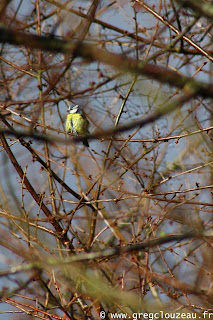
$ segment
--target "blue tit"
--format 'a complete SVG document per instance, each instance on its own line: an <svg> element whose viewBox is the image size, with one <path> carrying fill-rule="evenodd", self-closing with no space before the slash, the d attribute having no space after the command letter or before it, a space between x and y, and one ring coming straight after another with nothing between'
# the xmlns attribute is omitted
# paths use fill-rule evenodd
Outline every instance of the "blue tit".
<svg viewBox="0 0 213 320"><path fill-rule="evenodd" d="M89 133L89 129L88 131L89 126L89 122L85 114L82 109L82 108L77 105L73 106L70 106L68 109L68 113L66 121L66 129L67 133L72 133L77 136L83 137L88 135ZM83 139L83 144L88 147L89 147L89 144L87 138Z"/></svg>

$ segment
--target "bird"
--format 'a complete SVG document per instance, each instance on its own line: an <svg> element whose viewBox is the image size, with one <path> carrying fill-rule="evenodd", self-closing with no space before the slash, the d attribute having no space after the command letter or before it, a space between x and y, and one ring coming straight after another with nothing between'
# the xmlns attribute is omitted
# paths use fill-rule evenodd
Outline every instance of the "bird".
<svg viewBox="0 0 213 320"><path fill-rule="evenodd" d="M68 133L72 133L76 136L84 137L88 135L89 133L89 122L84 112L80 106L78 105L72 105L74 106L69 106L67 111L68 111L66 122L66 132ZM87 139L85 137L82 141L84 146L89 147L89 144Z"/></svg>

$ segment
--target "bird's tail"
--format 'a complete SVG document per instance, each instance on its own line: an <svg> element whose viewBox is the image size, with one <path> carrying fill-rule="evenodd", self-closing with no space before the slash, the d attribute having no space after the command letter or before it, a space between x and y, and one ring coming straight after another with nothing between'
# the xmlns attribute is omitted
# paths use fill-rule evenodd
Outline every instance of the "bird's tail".
<svg viewBox="0 0 213 320"><path fill-rule="evenodd" d="M86 145L84 146L89 147L89 144L87 139L85 139L87 138L83 139L83 145Z"/></svg>

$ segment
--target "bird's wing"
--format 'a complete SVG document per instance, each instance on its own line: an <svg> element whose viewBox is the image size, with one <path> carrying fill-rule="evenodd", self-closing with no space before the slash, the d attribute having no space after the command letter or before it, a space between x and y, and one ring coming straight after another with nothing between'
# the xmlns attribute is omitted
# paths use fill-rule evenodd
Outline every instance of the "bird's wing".
<svg viewBox="0 0 213 320"><path fill-rule="evenodd" d="M87 128L87 131L90 125L90 123L87 118L84 112L82 110L82 117L83 117L85 121L84 122L84 126L86 130Z"/></svg>

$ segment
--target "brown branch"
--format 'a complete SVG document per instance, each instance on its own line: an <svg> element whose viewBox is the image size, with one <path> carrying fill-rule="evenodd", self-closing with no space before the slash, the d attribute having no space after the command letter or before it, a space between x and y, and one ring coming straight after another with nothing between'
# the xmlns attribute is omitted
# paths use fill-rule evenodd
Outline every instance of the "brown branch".
<svg viewBox="0 0 213 320"><path fill-rule="evenodd" d="M152 64L144 64L143 61L133 59L121 54L117 54L98 48L97 46L84 43L79 44L76 48L76 43L72 41L68 41L49 36L30 35L25 33L15 31L4 27L0 27L0 42L4 43L8 43L16 45L24 45L31 48L35 48L44 50L69 54L71 53L75 55L91 61L96 61L113 66L123 72L129 72L138 75L144 75L163 83L183 89L188 84L196 91L196 95L213 98L213 84L209 84L201 81L196 81L188 77L181 75L176 72L163 67Z"/></svg>
<svg viewBox="0 0 213 320"><path fill-rule="evenodd" d="M66 145L69 145L73 143L79 142L83 140L81 137L70 137L70 139L66 139L55 136L34 132L16 131L14 130L0 129L0 133L11 136L14 136L19 139L22 138L31 138L39 142L47 142L53 145L57 143L62 143ZM87 136L87 139L101 139L105 138L107 141L107 137L116 133L124 132L137 127L141 128L148 124L154 122L148 118L137 121L132 122L124 126L119 126L119 127L101 131ZM184 134L180 135L162 137L158 138L142 139L132 139L128 142L150 142L154 143L161 142L167 142L170 140L179 140L182 138L197 134L203 132L209 132L213 130L213 126L205 128ZM114 138L115 141L126 141L126 139L122 138ZM71 192L67 190L69 192L77 198L78 198L77 194ZM63 130L59 132L64 133ZM79 195L79 201L81 198ZM48 129L50 127L45 127Z"/></svg>
<svg viewBox="0 0 213 320"><path fill-rule="evenodd" d="M134 0L137 4L145 9L153 15L174 32L177 34L180 34L180 31L166 20L165 17L163 17L160 15L150 7L147 5L142 1L138 0ZM211 61L213 61L213 57L210 55L198 45L191 39L183 35L183 37L182 37L185 41L196 49L205 56Z"/></svg>
<svg viewBox="0 0 213 320"><path fill-rule="evenodd" d="M151 248L165 244L176 241L180 241L188 239L200 239L204 237L208 237L207 235L193 231L194 232L190 232L182 234L170 234L164 237L160 237L144 241L141 243L136 244L132 245L122 246L114 246L113 248L109 248L95 252L78 254L78 256L74 256L66 259L64 259L62 263L66 264L68 263L80 261L85 261L92 260L109 258L119 256L130 253L138 252L144 250L148 248L150 249ZM50 261L50 263L56 263L54 261ZM209 236L210 237L212 237L211 233Z"/></svg>
<svg viewBox="0 0 213 320"><path fill-rule="evenodd" d="M31 195L35 201L45 214L48 218L50 223L52 224L55 229L57 233L57 236L61 241L65 247L69 246L70 249L74 249L71 245L70 241L66 234L63 233L63 229L52 215L52 214L46 206L41 199L41 195L37 194L35 190L26 176L11 150L3 134L1 132L0 135L0 139L2 143L2 145L8 156L11 162L19 175L25 186L28 191Z"/></svg>
<svg viewBox="0 0 213 320"><path fill-rule="evenodd" d="M165 43L162 43L158 41L154 41L151 39L144 38L137 34L129 32L129 31L110 24L104 21L95 18L92 23L95 23L101 26L105 29L113 30L114 31L124 36L137 41L147 44L151 44L156 47L164 49L165 47ZM67 8L66 5L62 5L56 1L54 0L47 0L47 1L61 10L64 10L71 13L75 14L80 17L87 19L89 19L87 15L80 10L76 10L72 8ZM181 54L198 55L203 55L203 53L195 49L187 49L177 47L179 48L173 47L175 48L168 48L168 52L181 53ZM213 50L209 50L206 54L213 54ZM31 27L32 24L27 25Z"/></svg>

